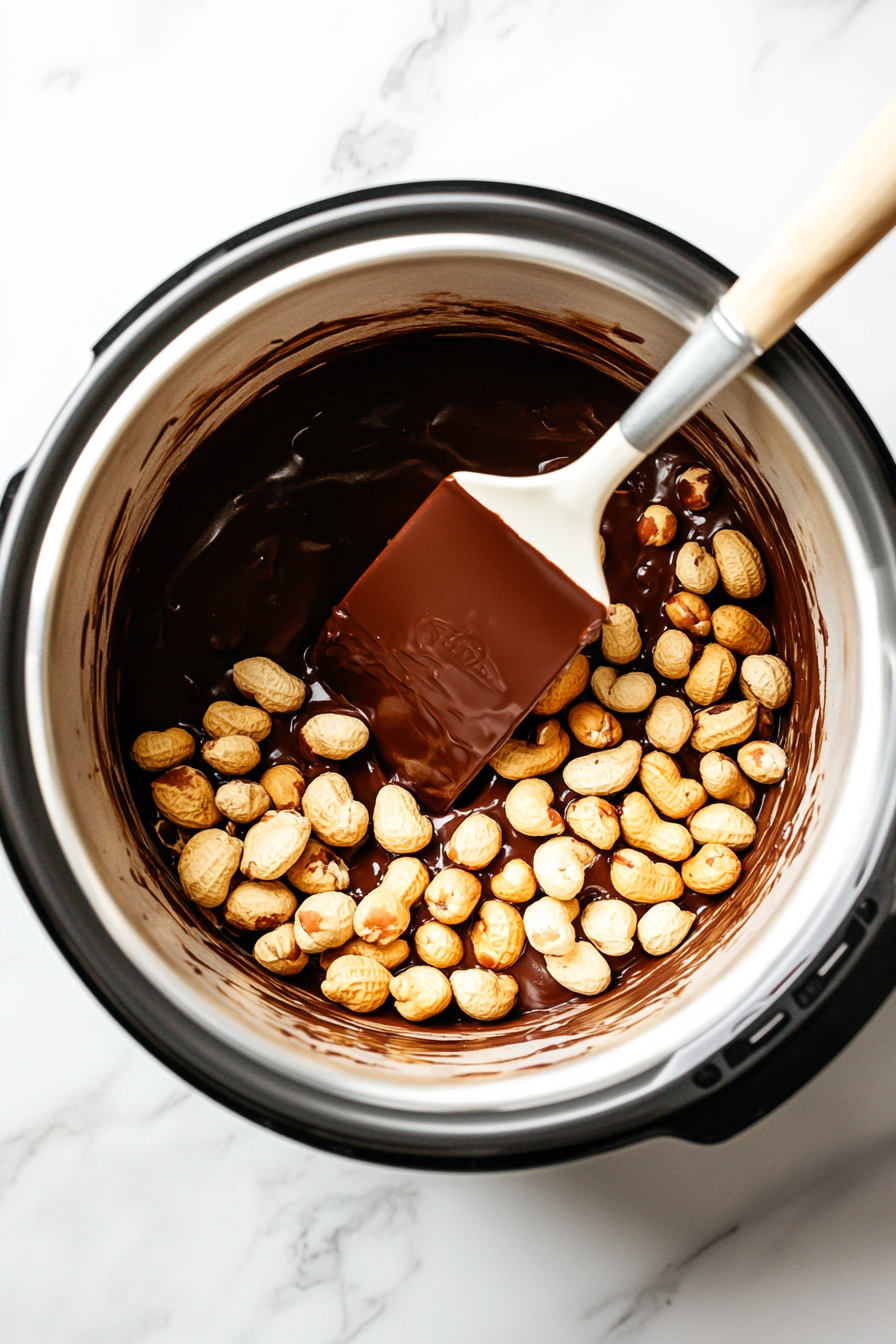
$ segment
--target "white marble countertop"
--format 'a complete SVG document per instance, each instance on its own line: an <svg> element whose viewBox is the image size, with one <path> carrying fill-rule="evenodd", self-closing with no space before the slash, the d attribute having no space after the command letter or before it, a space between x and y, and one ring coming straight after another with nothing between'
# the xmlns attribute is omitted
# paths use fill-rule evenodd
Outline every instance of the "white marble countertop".
<svg viewBox="0 0 896 1344"><path fill-rule="evenodd" d="M4 863L2 870L2 1099L0 1237L4 1264L0 1332L8 1344L278 1344L311 1337L319 1344L512 1340L517 1344L781 1342L893 1340L896 1243L896 998L818 1079L766 1121L716 1149L663 1140L558 1169L494 1177L409 1174L328 1157L252 1126L192 1091L146 1054L105 1014L50 943ZM0 283L2 287L2 476L23 464L88 360L90 346L136 299L188 259L239 229L305 201L380 182L456 177L535 183L599 199L662 224L740 269L893 89L896 9L889 0L639 0L93 0L2 0ZM804 325L856 390L889 442L896 445L893 318L896 238L890 239L812 312Z"/></svg>

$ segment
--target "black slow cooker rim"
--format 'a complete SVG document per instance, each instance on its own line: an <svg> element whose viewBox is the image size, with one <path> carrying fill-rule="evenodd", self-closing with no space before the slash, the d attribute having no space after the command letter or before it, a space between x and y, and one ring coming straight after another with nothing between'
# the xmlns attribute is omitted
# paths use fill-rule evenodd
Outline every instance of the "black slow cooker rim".
<svg viewBox="0 0 896 1344"><path fill-rule="evenodd" d="M13 511L13 532L4 539L0 623L0 721L6 746L0 757L0 835L20 883L45 927L76 972L122 1026L173 1072L214 1099L267 1128L339 1154L401 1166L455 1170L505 1169L564 1161L664 1133L707 1143L731 1136L781 1103L834 1056L874 1012L896 983L896 920L889 918L896 867L896 818L891 817L881 860L856 899L856 909L795 987L747 1030L760 1035L764 1023L784 1019L754 1046L747 1036L640 1105L594 1117L574 1103L540 1109L537 1124L514 1126L506 1115L481 1123L477 1134L459 1132L455 1117L414 1116L410 1134L398 1113L355 1104L307 1088L297 1089L217 1039L177 1009L137 971L105 930L68 868L44 807L30 753L25 712L24 643L32 580L45 525L80 449L123 386L178 332L224 298L285 264L291 224L316 220L349 207L419 201L419 197L470 198L478 227L489 224L487 196L508 208L528 203L562 212L567 227L601 224L656 244L693 268L688 279L700 279L707 306L736 277L725 267L668 231L609 206L538 187L475 181L429 181L372 188L314 202L244 230L182 268L133 307L94 347L95 365L50 436L36 469L12 505L24 473L12 478L0 510L0 526ZM877 502L886 515L890 548L896 538L896 466L872 422L842 378L802 332L795 331L761 362L781 386L796 381L799 370L812 372L820 414L822 391L854 428L878 483ZM817 973L841 943L847 948L825 977ZM268 240L259 253L244 250Z"/></svg>

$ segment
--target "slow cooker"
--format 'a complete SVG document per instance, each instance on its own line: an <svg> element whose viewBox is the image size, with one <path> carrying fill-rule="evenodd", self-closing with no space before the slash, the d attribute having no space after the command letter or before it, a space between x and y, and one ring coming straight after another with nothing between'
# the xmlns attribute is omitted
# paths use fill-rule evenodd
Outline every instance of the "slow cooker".
<svg viewBox="0 0 896 1344"><path fill-rule="evenodd" d="M825 1064L865 1022L896 982L893 885L896 814L896 478L891 457L857 400L807 338L796 330L709 405L704 419L739 467L740 489L752 478L788 521L791 569L801 572L810 629L795 650L795 674L818 687L814 710L799 717L799 797L771 830L762 897L710 958L697 959L667 992L603 1033L583 1011L547 1044L521 1029L426 1048L425 1038L395 1051L374 1050L362 1027L340 1030L326 1020L304 1022L221 953L203 919L174 918L123 794L112 712L115 669L108 665L109 630L123 573L173 474L207 434L281 375L339 346L435 321L491 332L536 330L590 327L603 367L634 341L641 369L662 367L734 278L722 266L668 233L609 207L543 190L487 183L437 182L374 189L303 207L236 236L188 265L139 303L96 345L93 363L27 468L10 482L3 505L0 714L0 811L4 842L19 879L53 938L88 985L132 1034L181 1076L240 1113L281 1132L334 1151L401 1165L463 1169L519 1166L566 1159L661 1133L712 1142L735 1133L780 1103ZM632 362L619 358L618 377L639 386Z"/></svg>

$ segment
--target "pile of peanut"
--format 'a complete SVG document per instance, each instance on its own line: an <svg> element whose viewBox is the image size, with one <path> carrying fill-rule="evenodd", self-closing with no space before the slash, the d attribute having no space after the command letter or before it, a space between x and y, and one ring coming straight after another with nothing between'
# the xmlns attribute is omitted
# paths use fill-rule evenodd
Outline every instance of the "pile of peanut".
<svg viewBox="0 0 896 1344"><path fill-rule="evenodd" d="M791 671L771 650L771 632L741 604L764 590L765 570L756 546L739 531L722 528L711 537L712 555L697 542L682 544L674 560L679 589L665 607L669 623L652 652L653 667L663 679L682 682L681 694L658 696L653 675L623 669L641 656L642 640L635 611L621 603L611 608L600 636L600 666L579 653L544 692L533 712L541 719L531 740L510 739L490 763L510 786L503 808L510 836L545 837L530 862L513 856L487 878L481 876L508 843L500 821L484 811L467 815L448 838L447 865L433 873L415 856L433 840L433 824L407 789L388 783L376 795L372 818L336 767L307 780L299 766L280 764L251 779L274 714L293 714L305 701L306 685L267 657L237 661L232 679L247 704L216 700L205 713L202 759L227 781L215 790L207 775L190 764L197 742L183 727L140 734L131 751L137 766L154 775L151 792L160 815L178 829L178 874L185 896L202 907L220 907L229 928L258 935L253 957L267 972L296 976L317 956L325 997L358 1014L380 1009L391 996L399 1015L415 1023L437 1016L453 1001L466 1016L485 1022L505 1017L517 1001L519 986L511 971L529 942L559 985L585 997L603 993L613 980L607 957L625 956L637 944L653 958L669 954L689 935L696 916L678 904L686 890L715 897L731 890L741 874L740 855L756 838L753 783L776 784L788 765L783 748L758 736L791 695ZM341 762L368 746L369 729L355 714L328 712L310 715L300 727L303 749L321 762ZM372 827L375 841L392 857L378 885L358 900L349 895L350 871L339 850L355 849ZM678 528L675 514L663 504L647 507L637 525L642 545L671 546ZM614 897L604 895L581 908L579 898L597 851L608 851ZM684 777L674 758L687 742L700 754L699 779ZM561 816L548 775L562 768L563 783L575 796ZM622 728L627 716L646 714L648 751ZM475 914L468 933L477 966L460 968L466 946L457 929ZM430 916L412 934L416 965L406 934L421 900ZM720 583L731 601L711 611L704 598ZM589 751L570 759L570 734ZM693 639L709 639L698 654Z"/></svg>

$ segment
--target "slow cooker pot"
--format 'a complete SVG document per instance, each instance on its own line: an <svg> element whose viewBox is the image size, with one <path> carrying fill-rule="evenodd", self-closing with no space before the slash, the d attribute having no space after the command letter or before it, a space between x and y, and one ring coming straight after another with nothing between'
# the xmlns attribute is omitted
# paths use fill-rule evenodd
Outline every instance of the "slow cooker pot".
<svg viewBox="0 0 896 1344"><path fill-rule="evenodd" d="M722 1139L769 1110L822 1066L868 1017L896 981L894 925L896 521L893 463L865 413L810 342L796 331L707 407L706 422L740 465L740 489L754 476L788 521L791 568L801 571L811 632L795 652L795 682L819 687L814 713L800 718L798 799L768 839L773 862L760 900L710 955L685 966L679 981L606 1032L583 1014L566 1016L548 1045L521 1027L428 1050L425 1040L385 1050L358 1026L303 1019L260 985L258 969L223 958L207 923L174 917L122 787L114 728L114 670L107 665L108 632L120 580L172 474L206 434L282 374L333 348L433 321L492 331L574 327L590 329L603 364L638 385L621 352L634 341L641 366L661 367L733 279L726 270L671 235L606 207L544 191L490 184L424 183L358 193L295 211L233 238L174 276L122 319L95 348L95 361L24 474L9 484L2 549L0 806L4 840L19 877L44 922L83 978L132 1033L186 1079L263 1124L323 1147L400 1164L465 1168L551 1161L663 1132L704 1140Z"/></svg>

